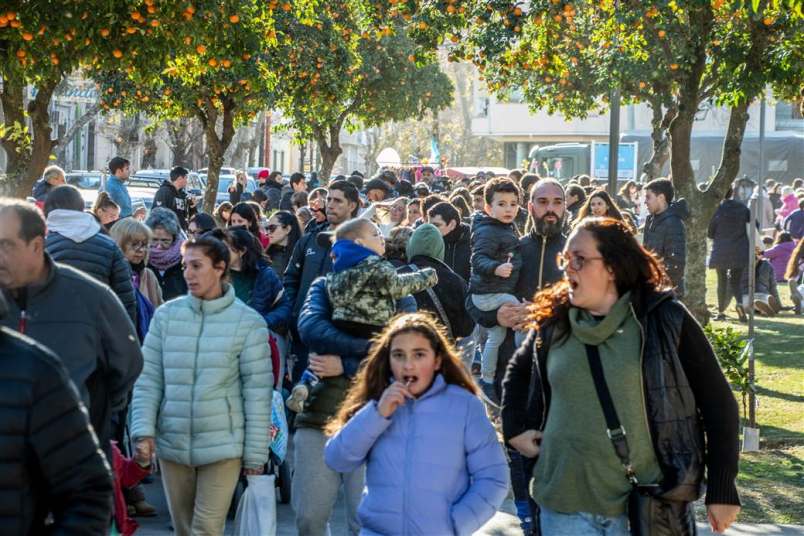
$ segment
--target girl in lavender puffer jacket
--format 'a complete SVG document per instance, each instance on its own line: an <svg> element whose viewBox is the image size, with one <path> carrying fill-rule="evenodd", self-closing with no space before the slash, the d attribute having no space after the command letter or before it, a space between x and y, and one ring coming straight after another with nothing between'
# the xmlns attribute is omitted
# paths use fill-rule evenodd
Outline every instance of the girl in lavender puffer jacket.
<svg viewBox="0 0 804 536"><path fill-rule="evenodd" d="M501 446L476 393L477 389L441 328L431 316L419 312L396 317L378 338L338 414L328 425L327 432L334 435L325 446L325 462L337 472L349 472L366 463L366 490L358 510L363 535L399 534L424 535L470 535L493 516L508 492L509 480L507 464Z"/></svg>

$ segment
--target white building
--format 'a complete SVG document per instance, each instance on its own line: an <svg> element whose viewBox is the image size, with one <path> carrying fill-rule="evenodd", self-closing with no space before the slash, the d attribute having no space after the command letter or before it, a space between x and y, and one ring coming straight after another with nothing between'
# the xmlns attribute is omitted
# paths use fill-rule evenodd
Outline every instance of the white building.
<svg viewBox="0 0 804 536"><path fill-rule="evenodd" d="M506 100L499 100L492 95L488 95L483 84L477 84L476 108L479 112L472 120L472 134L489 137L504 144L504 165L509 168L520 167L535 147L570 142L608 142L610 120L609 113L591 114L585 119L567 120L559 114L551 115L545 111L531 112L523 101L521 92L513 91ZM804 122L797 104L785 102L774 102L770 99L767 106L765 128L768 137L793 139L792 151L802 153L796 161L804 159ZM696 117L693 136L713 136L722 137L726 130L729 118L729 109L704 104ZM644 136L650 134L652 112L646 104L621 106L620 115L620 130L623 136ZM746 140L757 137L759 130L760 104L754 101L749 110L749 119L746 129ZM804 170L788 169L790 173L803 174ZM773 162L768 162L773 172Z"/></svg>

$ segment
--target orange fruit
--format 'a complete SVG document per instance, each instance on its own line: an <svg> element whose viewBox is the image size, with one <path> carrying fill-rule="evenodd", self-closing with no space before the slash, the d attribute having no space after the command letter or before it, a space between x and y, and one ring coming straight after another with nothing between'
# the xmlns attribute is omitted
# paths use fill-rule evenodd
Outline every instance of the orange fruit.
<svg viewBox="0 0 804 536"><path fill-rule="evenodd" d="M119 59L123 57L123 52L119 49L115 49L112 53L115 58Z"/></svg>
<svg viewBox="0 0 804 536"><path fill-rule="evenodd" d="M659 30L657 33L658 37L661 38L665 38L666 36L666 31L664 30Z"/></svg>
<svg viewBox="0 0 804 536"><path fill-rule="evenodd" d="M234 15L229 16L229 20L232 24L236 24L239 23L240 19L240 17L236 14L232 14Z"/></svg>
<svg viewBox="0 0 804 536"><path fill-rule="evenodd" d="M231 60L227 59L223 59L221 62L221 63L224 68L228 68L231 67L232 63Z"/></svg>
<svg viewBox="0 0 804 536"><path fill-rule="evenodd" d="M32 34L28 32L24 32L22 35L23 40L27 41L31 41L33 38L33 34Z"/></svg>
<svg viewBox="0 0 804 536"><path fill-rule="evenodd" d="M150 24L152 27L156 27L160 26L160 21L155 19L151 21Z"/></svg>
<svg viewBox="0 0 804 536"><path fill-rule="evenodd" d="M205 45L199 44L196 48L197 53L200 54L205 54L207 49Z"/></svg>
<svg viewBox="0 0 804 536"><path fill-rule="evenodd" d="M647 85L644 81L640 81L639 83L639 87L640 89L644 89L648 86Z"/></svg>
<svg viewBox="0 0 804 536"><path fill-rule="evenodd" d="M215 58L210 58L208 62L208 65L211 67L215 68L217 67L219 63L217 59Z"/></svg>
<svg viewBox="0 0 804 536"><path fill-rule="evenodd" d="M110 30L107 28L102 28L100 31L100 35L103 37L108 37L110 34Z"/></svg>
<svg viewBox="0 0 804 536"><path fill-rule="evenodd" d="M671 70L677 70L679 67L679 65L675 63L673 63L669 66Z"/></svg>
<svg viewBox="0 0 804 536"><path fill-rule="evenodd" d="M16 56L20 59L26 57L26 51L21 49L18 49L16 53Z"/></svg>
<svg viewBox="0 0 804 536"><path fill-rule="evenodd" d="M197 11L196 10L193 5L189 5L185 10L186 13L193 14Z"/></svg>
<svg viewBox="0 0 804 536"><path fill-rule="evenodd" d="M287 12L291 11L292 7L291 4L286 2L282 4L282 9Z"/></svg>
<svg viewBox="0 0 804 536"><path fill-rule="evenodd" d="M513 12L516 17L518 17L522 16L522 10L520 7L516 7Z"/></svg>

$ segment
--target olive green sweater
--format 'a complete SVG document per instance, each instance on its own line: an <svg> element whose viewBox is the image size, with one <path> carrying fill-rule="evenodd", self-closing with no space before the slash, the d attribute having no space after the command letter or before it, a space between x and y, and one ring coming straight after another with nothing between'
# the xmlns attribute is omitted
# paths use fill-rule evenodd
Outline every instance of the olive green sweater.
<svg viewBox="0 0 804 536"><path fill-rule="evenodd" d="M565 342L551 347L547 360L547 378L553 392L539 458L535 467L531 490L534 500L552 510L567 513L584 512L614 517L624 513L630 485L606 433L607 427L588 364L584 344L598 345L605 376L620 421L626 430L632 461L641 484L657 483L662 475L653 450L646 415L642 386L640 329L630 307L630 296L626 293L613 307L606 317L598 320L585 311L573 307L569 314L571 333Z"/></svg>

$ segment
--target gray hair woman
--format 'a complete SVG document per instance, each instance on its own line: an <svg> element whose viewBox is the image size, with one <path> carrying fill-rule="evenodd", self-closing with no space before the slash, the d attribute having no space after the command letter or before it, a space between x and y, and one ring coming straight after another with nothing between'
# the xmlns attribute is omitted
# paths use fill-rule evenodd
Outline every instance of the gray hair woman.
<svg viewBox="0 0 804 536"><path fill-rule="evenodd" d="M168 300L186 294L187 288L182 272L182 256L181 249L184 239L177 216L171 210L161 207L153 208L146 222L153 235L150 248L148 265L155 273L162 291L163 299Z"/></svg>

